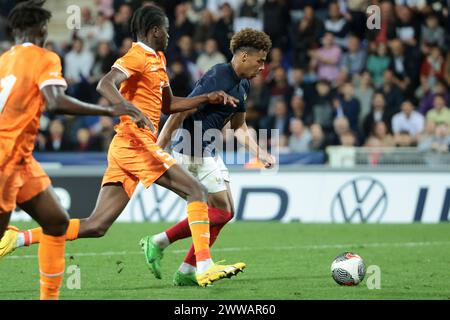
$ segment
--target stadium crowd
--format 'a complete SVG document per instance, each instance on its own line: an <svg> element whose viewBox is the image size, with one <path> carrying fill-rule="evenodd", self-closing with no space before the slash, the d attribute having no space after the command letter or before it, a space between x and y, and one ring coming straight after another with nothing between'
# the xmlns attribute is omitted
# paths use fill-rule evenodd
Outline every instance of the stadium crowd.
<svg viewBox="0 0 450 320"><path fill-rule="evenodd" d="M449 4L447 0L404 0L386 1L353 0L341 1L311 0L230 0L156 1L94 0L96 9L81 8L81 28L73 30L70 43L55 43L50 38L45 47L60 54L63 65L63 73L68 83L68 93L84 101L108 104L95 90L98 80L109 71L113 62L132 46L129 24L134 10L142 5L160 5L165 9L170 21L170 38L167 52L168 70L174 95L187 96L195 83L212 65L228 61L231 56L228 46L233 33L245 27L254 27L265 31L272 38L273 46L262 74L251 81L251 91L247 101L247 123L255 129L278 129L280 133L279 145L282 151L295 152L323 150L330 145L385 147L416 147L421 151L449 152L450 142L450 25ZM106 117L45 116L41 120L41 128L35 149L41 151L106 151L114 133L114 121ZM0 42L4 51L12 44L4 21L14 1L0 0ZM381 11L380 29L368 29L366 10L370 4L377 4Z"/></svg>

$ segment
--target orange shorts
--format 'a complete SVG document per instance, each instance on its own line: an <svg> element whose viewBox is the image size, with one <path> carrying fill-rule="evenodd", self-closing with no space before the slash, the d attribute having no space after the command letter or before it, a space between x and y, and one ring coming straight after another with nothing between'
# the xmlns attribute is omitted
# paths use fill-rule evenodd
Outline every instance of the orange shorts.
<svg viewBox="0 0 450 320"><path fill-rule="evenodd" d="M147 135L137 133L129 134L117 133L114 137L109 148L108 155L108 166L103 177L102 186L109 183L114 183L121 182L130 199L139 182L142 182L146 188L147 188L169 169L176 162L174 158L160 147Z"/></svg>
<svg viewBox="0 0 450 320"><path fill-rule="evenodd" d="M17 160L11 161L3 165L0 172L0 214L11 212L16 206L16 205L27 201L47 189L51 183L50 179L36 160L32 156L25 161L18 164Z"/></svg>

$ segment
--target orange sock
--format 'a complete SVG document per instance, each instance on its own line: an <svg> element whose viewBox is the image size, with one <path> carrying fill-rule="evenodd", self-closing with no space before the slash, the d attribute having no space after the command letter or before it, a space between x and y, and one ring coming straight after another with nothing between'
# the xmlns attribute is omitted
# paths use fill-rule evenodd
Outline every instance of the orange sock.
<svg viewBox="0 0 450 320"><path fill-rule="evenodd" d="M41 240L38 251L40 276L40 300L59 300L59 292L64 274L65 268L65 259L64 257L66 236L58 236L58 237L42 234L39 240Z"/></svg>
<svg viewBox="0 0 450 320"><path fill-rule="evenodd" d="M206 202L195 201L188 204L187 209L189 225L190 226L193 243L195 250L196 260L197 262L205 260L210 259L209 241L210 239L209 226L208 209Z"/></svg>
<svg viewBox="0 0 450 320"><path fill-rule="evenodd" d="M24 244L25 246L29 246L30 244L34 244L39 243L41 238L42 232L42 228L38 227L40 228L36 228L23 231L22 232L24 236ZM78 238L78 236L80 225L80 219L71 219L68 226L66 236L66 240L74 240Z"/></svg>

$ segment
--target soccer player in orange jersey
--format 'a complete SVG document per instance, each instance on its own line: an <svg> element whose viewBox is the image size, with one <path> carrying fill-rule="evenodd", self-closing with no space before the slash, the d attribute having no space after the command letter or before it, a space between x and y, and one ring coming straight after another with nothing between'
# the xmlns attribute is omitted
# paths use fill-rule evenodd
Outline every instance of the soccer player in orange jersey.
<svg viewBox="0 0 450 320"><path fill-rule="evenodd" d="M61 74L61 65L59 57L54 53L42 48L47 36L47 23L51 16L50 12L42 8L44 1L29 1L17 5L11 12L8 19L14 33L16 45L0 57L0 229L0 235L7 240L16 238L17 230L13 229L6 230L12 210L18 205L40 224L42 229L38 254L40 274L40 299L58 299L61 284L64 272L65 233L69 222L68 215L61 206L51 186L50 179L32 155L35 140L38 132L40 117L45 105L47 110L58 113L85 115L106 115L110 116L131 115L141 127L152 125L140 110L131 105L126 106L104 107L85 103L65 95L64 90L67 85ZM1 240L0 245L0 255L10 250L14 242Z"/></svg>
<svg viewBox="0 0 450 320"><path fill-rule="evenodd" d="M129 51L114 64L111 71L100 80L97 90L106 98L114 104L123 105L131 104L142 110L152 123L152 130L143 129L136 126L129 116L122 116L120 122L116 127L116 134L111 143L108 154L108 167L103 177L102 186L95 209L89 218L81 220L73 219L69 223L66 239L70 240L89 237L101 237L123 211L139 182L148 188L151 184L155 183L176 193L188 201L187 213L194 246L197 265L197 281L200 286L205 286L223 278L228 277L245 268L245 264L221 265L214 263L210 256L209 243L210 238L207 199L207 193L204 187L179 165L175 163L175 159L156 144L157 134L161 111L168 114L190 110L204 104L229 104L236 106L238 100L220 91L200 95L190 98L173 97L169 84L164 53L168 43L168 19L163 11L155 6L144 6L135 11L131 23L132 32L137 40ZM24 245L39 242L41 231L37 228L18 235L26 239ZM148 250L144 242L142 250Z"/></svg>

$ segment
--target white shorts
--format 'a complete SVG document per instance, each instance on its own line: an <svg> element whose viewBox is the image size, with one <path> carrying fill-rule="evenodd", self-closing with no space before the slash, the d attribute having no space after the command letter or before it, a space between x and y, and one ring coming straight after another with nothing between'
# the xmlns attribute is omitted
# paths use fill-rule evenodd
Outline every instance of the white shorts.
<svg viewBox="0 0 450 320"><path fill-rule="evenodd" d="M173 152L173 155L179 165L180 165L192 174L197 180L201 182L208 191L208 193L215 193L227 190L226 182L230 182L229 172L220 156L214 157L208 157L200 158L175 152Z"/></svg>

